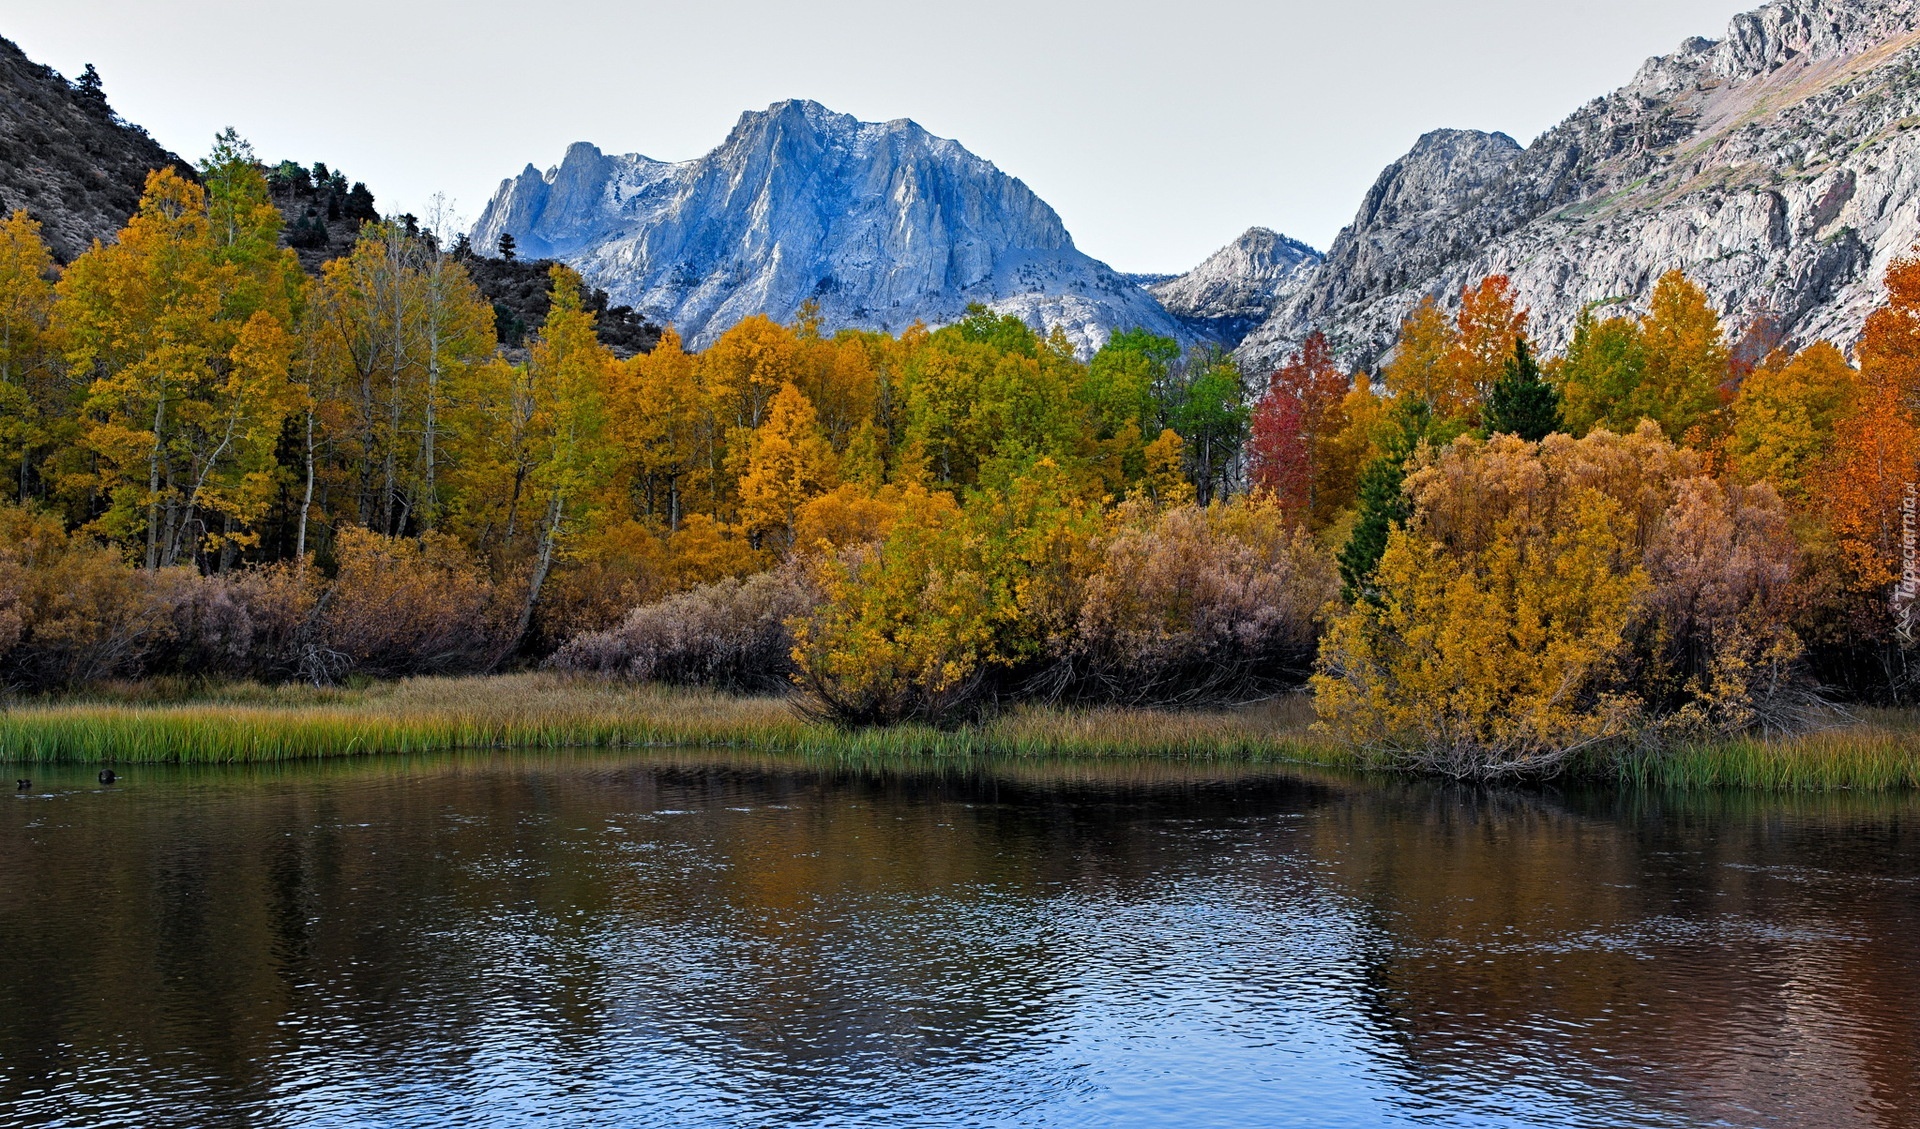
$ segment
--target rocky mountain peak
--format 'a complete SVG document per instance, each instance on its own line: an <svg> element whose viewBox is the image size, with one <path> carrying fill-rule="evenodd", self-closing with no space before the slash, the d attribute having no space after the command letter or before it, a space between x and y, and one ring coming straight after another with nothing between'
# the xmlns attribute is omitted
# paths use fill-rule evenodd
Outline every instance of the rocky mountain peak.
<svg viewBox="0 0 1920 1129"><path fill-rule="evenodd" d="M531 169L503 182L473 231L474 244L486 250L511 231L523 253L559 258L650 320L673 325L697 347L744 318L761 312L785 320L811 299L828 324L900 331L918 320L936 325L958 319L972 301L1017 315L1044 331L1058 324L1084 350L1096 348L1113 329L1144 327L1186 339L1192 334L1140 288L1078 251L1057 214L1020 181L950 140L936 137L908 119L870 124L807 100L791 100L743 114L721 146L697 160L669 164L638 155L610 156L585 143L572 146L560 164L543 173Z"/></svg>
<svg viewBox="0 0 1920 1129"><path fill-rule="evenodd" d="M1504 133L1445 129L1424 134L1407 154L1389 166L1376 181L1363 202L1355 228L1364 228L1395 224L1437 211L1460 211L1464 196L1497 184L1525 148Z"/></svg>
<svg viewBox="0 0 1920 1129"><path fill-rule="evenodd" d="M1685 270L1705 287L1734 329L1763 311L1801 339L1855 340L1891 257L1910 251L1920 230L1920 23L1915 0L1779 0L1734 18L1723 40L1688 39L1674 53L1649 60L1626 86L1581 108L1523 149L1501 135L1448 131L1428 135L1384 173L1314 276L1241 343L1241 361L1257 368L1274 364L1315 328L1326 331L1348 364L1374 366L1394 339L1400 320L1424 298L1453 303L1463 285L1494 273L1510 275L1544 348L1563 346L1582 307L1594 301L1641 302L1666 270Z"/></svg>
<svg viewBox="0 0 1920 1129"><path fill-rule="evenodd" d="M1230 346L1270 315L1280 300L1295 290L1322 260L1321 253L1309 246L1263 227L1253 227L1187 273L1147 287L1168 311L1199 331Z"/></svg>

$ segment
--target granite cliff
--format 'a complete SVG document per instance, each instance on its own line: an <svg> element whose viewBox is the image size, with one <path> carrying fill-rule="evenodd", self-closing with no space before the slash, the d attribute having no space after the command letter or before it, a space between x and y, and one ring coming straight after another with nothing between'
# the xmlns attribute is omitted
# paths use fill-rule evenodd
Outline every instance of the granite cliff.
<svg viewBox="0 0 1920 1129"><path fill-rule="evenodd" d="M1463 284L1491 274L1509 274L1546 348L1563 345L1582 307L1595 301L1641 303L1664 271L1682 268L1703 285L1734 328L1764 311L1796 338L1855 342L1890 259L1910 252L1920 237L1920 28L1914 0L1779 0L1735 18L1723 40L1690 39L1675 53L1649 60L1627 86L1589 104L1524 148L1502 134L1447 130L1429 134L1383 173L1325 258L1239 347L1237 356L1253 371L1274 366L1313 329L1325 330L1347 362L1370 367L1389 349L1400 320L1427 295L1452 303Z"/></svg>
<svg viewBox="0 0 1920 1129"><path fill-rule="evenodd" d="M513 234L519 254L558 258L647 319L674 326L692 346L704 346L737 321L762 312L784 321L811 299L828 324L898 331L919 320L936 325L958 319L974 301L1019 317L1041 330L1061 327L1083 353L1095 349L1111 331L1141 326L1190 341L1194 334L1135 283L1078 250L1056 213L1024 184L951 140L935 137L910 120L866 124L808 101L790 101L744 115L725 142L706 156L680 164L604 153L588 143L574 144L558 166L543 172L531 166L502 184L473 229L474 246L491 250L503 234Z"/></svg>

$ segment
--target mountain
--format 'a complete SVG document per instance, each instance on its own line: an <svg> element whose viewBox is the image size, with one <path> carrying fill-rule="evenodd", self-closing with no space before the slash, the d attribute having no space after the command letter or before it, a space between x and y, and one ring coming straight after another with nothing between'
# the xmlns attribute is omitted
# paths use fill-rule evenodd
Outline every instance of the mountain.
<svg viewBox="0 0 1920 1129"><path fill-rule="evenodd" d="M1237 344L1249 331L1264 322L1282 302L1308 280L1324 257L1311 247L1261 227L1252 228L1187 273L1148 286L1149 291L1176 317L1199 333L1230 346Z"/></svg>
<svg viewBox="0 0 1920 1129"><path fill-rule="evenodd" d="M24 208L43 225L43 236L58 261L67 263L87 249L95 238L111 239L135 211L149 170L172 165L192 177L192 169L138 128L120 120L99 90L97 78L72 85L52 69L32 62L11 42L0 38L0 212Z"/></svg>
<svg viewBox="0 0 1920 1129"><path fill-rule="evenodd" d="M1663 272L1682 268L1703 286L1734 327L1767 312L1796 340L1856 341L1890 259L1908 253L1920 237L1920 29L1915 0L1780 0L1735 18L1723 40L1689 39L1676 53L1649 60L1626 87L1587 105L1526 147L1498 133L1431 132L1384 172L1320 266L1240 345L1237 355L1252 371L1272 367L1315 328L1325 330L1347 362L1372 367L1390 347L1401 319L1425 296L1454 303L1462 285L1492 274L1509 274L1544 347L1560 348L1585 304L1613 300L1642 305Z"/></svg>
<svg viewBox="0 0 1920 1129"><path fill-rule="evenodd" d="M532 166L502 183L471 233L474 246L491 251L504 233L514 236L519 254L558 258L649 320L675 326L692 347L704 346L741 319L763 312L786 321L809 299L817 302L826 324L898 331L919 320L935 325L956 320L976 301L1044 330L1059 325L1082 352L1092 351L1114 330L1141 326L1188 342L1194 335L1140 286L1078 250L1056 213L1020 181L951 140L935 137L910 120L867 124L809 101L787 101L743 115L724 144L693 162L667 163L636 155L612 156L585 142L572 145L559 165L543 173Z"/></svg>

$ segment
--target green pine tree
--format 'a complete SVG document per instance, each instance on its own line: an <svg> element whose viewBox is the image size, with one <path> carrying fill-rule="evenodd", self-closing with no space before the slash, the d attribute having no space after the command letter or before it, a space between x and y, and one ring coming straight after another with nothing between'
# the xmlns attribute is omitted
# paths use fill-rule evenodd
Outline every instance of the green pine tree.
<svg viewBox="0 0 1920 1129"><path fill-rule="evenodd" d="M1562 428L1560 392L1544 379L1526 340L1523 336L1515 341L1515 355L1507 360L1503 374L1491 390L1485 409L1485 427L1488 434L1512 434L1527 442L1536 442Z"/></svg>
<svg viewBox="0 0 1920 1129"><path fill-rule="evenodd" d="M1396 397L1389 416L1392 428L1384 442L1384 453L1362 469L1358 485L1358 510L1356 524L1337 560L1343 583L1343 597L1351 603L1370 595L1373 575L1386 548L1390 531L1406 522L1412 513L1403 489L1407 464L1422 443L1443 445L1461 434L1458 420L1436 421L1431 404L1413 396Z"/></svg>
<svg viewBox="0 0 1920 1129"><path fill-rule="evenodd" d="M1375 459L1364 468L1360 477L1357 520L1347 543L1338 555L1338 566L1343 582L1343 597L1349 602L1355 602L1369 594L1374 573L1384 552L1392 529L1404 523L1410 514L1404 491L1405 466L1403 457L1389 454Z"/></svg>

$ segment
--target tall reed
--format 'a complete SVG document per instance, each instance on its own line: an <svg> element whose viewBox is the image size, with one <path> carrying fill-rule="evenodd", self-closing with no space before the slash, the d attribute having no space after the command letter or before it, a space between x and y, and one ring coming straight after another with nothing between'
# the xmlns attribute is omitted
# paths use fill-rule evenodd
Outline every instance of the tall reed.
<svg viewBox="0 0 1920 1129"><path fill-rule="evenodd" d="M0 760L31 763L241 763L371 754L408 754L467 748L722 746L855 759L882 756L1171 756L1349 763L1342 752L1309 736L1306 711L1295 702L1234 711L1182 712L1107 709L1080 711L1021 708L977 726L955 729L911 725L875 730L846 730L802 717L785 699L653 686L630 687L544 674L524 674L481 679L415 679L359 691L270 690L251 686L218 689L182 702L103 697L18 707L0 715Z"/></svg>
<svg viewBox="0 0 1920 1129"><path fill-rule="evenodd" d="M1233 710L1015 707L975 725L947 730L919 724L847 730L805 717L786 698L612 683L540 672L486 678L421 678L354 689L143 683L97 691L91 697L17 706L0 714L0 760L27 763L257 763L378 754L423 754L465 749L725 747L857 766L1004 757L1025 761L1146 757L1307 764L1342 770L1362 767L1360 753L1315 731L1308 700L1298 695ZM1855 723L1784 740L1738 739L1684 745L1575 764L1571 774L1649 789L1730 789L1803 792L1920 790L1920 714L1870 710Z"/></svg>

